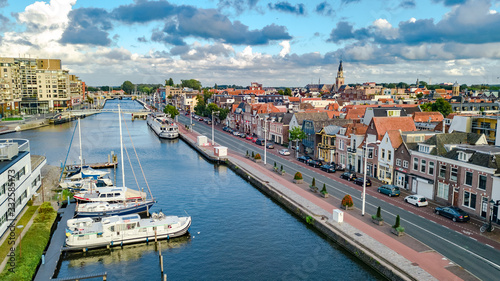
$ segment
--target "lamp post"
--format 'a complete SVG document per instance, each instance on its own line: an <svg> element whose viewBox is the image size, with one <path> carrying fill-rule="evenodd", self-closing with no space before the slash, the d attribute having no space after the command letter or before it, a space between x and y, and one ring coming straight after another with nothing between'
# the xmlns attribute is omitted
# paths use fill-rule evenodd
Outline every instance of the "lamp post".
<svg viewBox="0 0 500 281"><path fill-rule="evenodd" d="M214 113L220 114L219 113L221 112L219 111L212 111L212 146L214 146Z"/></svg>
<svg viewBox="0 0 500 281"><path fill-rule="evenodd" d="M264 165L266 165L267 161L266 162L267 158L267 120L268 116L265 116L265 118L260 118L261 121L264 120L264 147Z"/></svg>
<svg viewBox="0 0 500 281"><path fill-rule="evenodd" d="M190 130L192 133L192 128L193 124L192 119L193 113L192 108L192 104L190 104Z"/></svg>
<svg viewBox="0 0 500 281"><path fill-rule="evenodd" d="M362 198L362 216L366 215L365 214L365 207L366 199L365 201L366 195L366 185L367 167L367 163L368 149L368 145L374 143L380 143L380 141L378 140L374 142L368 142L368 140L365 144L365 153L364 158L365 156L364 167L363 185Z"/></svg>

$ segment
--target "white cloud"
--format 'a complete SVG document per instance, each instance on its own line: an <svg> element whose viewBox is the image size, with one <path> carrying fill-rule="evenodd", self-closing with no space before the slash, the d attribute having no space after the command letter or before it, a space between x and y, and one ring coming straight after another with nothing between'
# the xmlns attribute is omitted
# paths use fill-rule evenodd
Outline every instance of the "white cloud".
<svg viewBox="0 0 500 281"><path fill-rule="evenodd" d="M373 26L374 26L380 29L388 29L392 28L392 25L385 19L378 19L373 22Z"/></svg>
<svg viewBox="0 0 500 281"><path fill-rule="evenodd" d="M279 45L283 47L279 54L280 57L283 57L290 53L290 42L287 40L280 42Z"/></svg>

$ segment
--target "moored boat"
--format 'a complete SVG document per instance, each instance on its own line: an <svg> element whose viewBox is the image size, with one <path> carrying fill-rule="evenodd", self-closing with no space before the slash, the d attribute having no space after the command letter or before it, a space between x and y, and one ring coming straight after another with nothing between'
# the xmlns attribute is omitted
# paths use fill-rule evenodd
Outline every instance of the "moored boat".
<svg viewBox="0 0 500 281"><path fill-rule="evenodd" d="M135 201L126 201L117 203L101 202L95 202L82 204L78 204L76 208L76 217L87 217L108 216L119 215L121 216L130 214L141 213L148 211L152 206L155 203L154 200L137 200Z"/></svg>
<svg viewBox="0 0 500 281"><path fill-rule="evenodd" d="M191 217L166 216L161 213L153 214L151 218L141 219L138 214L123 216L104 217L101 221L96 221L90 218L80 218L68 220L66 234L66 247L70 250L74 250L114 246L143 242L152 241L155 239L168 239L181 236L187 233L191 224Z"/></svg>
<svg viewBox="0 0 500 281"><path fill-rule="evenodd" d="M147 115L147 123L150 128L161 138L170 139L174 139L179 137L179 130L177 124L165 115L167 114L159 113L152 113Z"/></svg>

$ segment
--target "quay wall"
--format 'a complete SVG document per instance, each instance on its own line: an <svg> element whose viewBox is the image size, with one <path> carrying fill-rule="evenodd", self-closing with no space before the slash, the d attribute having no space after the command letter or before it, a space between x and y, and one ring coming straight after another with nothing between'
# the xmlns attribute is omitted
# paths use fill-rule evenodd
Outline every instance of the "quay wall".
<svg viewBox="0 0 500 281"><path fill-rule="evenodd" d="M390 280L398 281L407 280L419 280L409 274L377 253L354 240L350 238L348 234L342 232L340 229L336 228L323 217L321 220L314 219L310 225L330 239L335 242L357 258ZM190 139L180 134L181 139L201 154L204 158L213 163L226 164L232 170L250 183L262 192L280 204L305 222L308 216L315 216L312 212L305 207L291 199L281 192L268 184L250 171L236 165L229 159L223 161L209 154Z"/></svg>

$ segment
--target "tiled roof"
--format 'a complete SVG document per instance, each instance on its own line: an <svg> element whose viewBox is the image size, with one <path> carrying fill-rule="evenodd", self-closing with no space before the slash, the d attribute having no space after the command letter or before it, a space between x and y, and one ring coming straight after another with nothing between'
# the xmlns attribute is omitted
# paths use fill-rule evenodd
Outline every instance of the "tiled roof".
<svg viewBox="0 0 500 281"><path fill-rule="evenodd" d="M480 145L476 146L468 145L461 146L455 148L443 155L443 157L459 161L459 152L461 151L472 154L467 162L475 165L494 169L496 170L495 174L498 174L500 169L500 156L498 153L498 147L487 145ZM480 149L482 151L477 151L476 149Z"/></svg>
<svg viewBox="0 0 500 281"><path fill-rule="evenodd" d="M360 120L365 114L366 108L352 108L354 109L350 109L346 115L345 119L352 120Z"/></svg>
<svg viewBox="0 0 500 281"><path fill-rule="evenodd" d="M321 121L326 121L330 119L328 116L329 115L325 112L313 112L309 113L303 112L296 112L298 113L294 113L298 123L301 125L304 120Z"/></svg>
<svg viewBox="0 0 500 281"><path fill-rule="evenodd" d="M414 118L414 122L439 122L443 121L444 117L443 116L440 112L415 112L413 118Z"/></svg>
<svg viewBox="0 0 500 281"><path fill-rule="evenodd" d="M460 132L456 131L451 133L437 134L425 141L424 144L433 145L437 147L431 151L431 154L436 155L443 155L447 153L445 146L447 144L476 144L482 136L481 134Z"/></svg>
<svg viewBox="0 0 500 281"><path fill-rule="evenodd" d="M398 130L390 130L388 131L387 132L388 136L391 142L392 147L394 148L398 148L401 144L403 142L400 131Z"/></svg>
<svg viewBox="0 0 500 281"><path fill-rule="evenodd" d="M329 126L325 126L323 129L326 135L334 135L338 133L342 127L341 126L333 125L327 125Z"/></svg>
<svg viewBox="0 0 500 281"><path fill-rule="evenodd" d="M373 122L378 135L378 139L381 140L383 136L386 132L390 130L413 131L417 130L414 123L412 117L374 117L371 122Z"/></svg>

